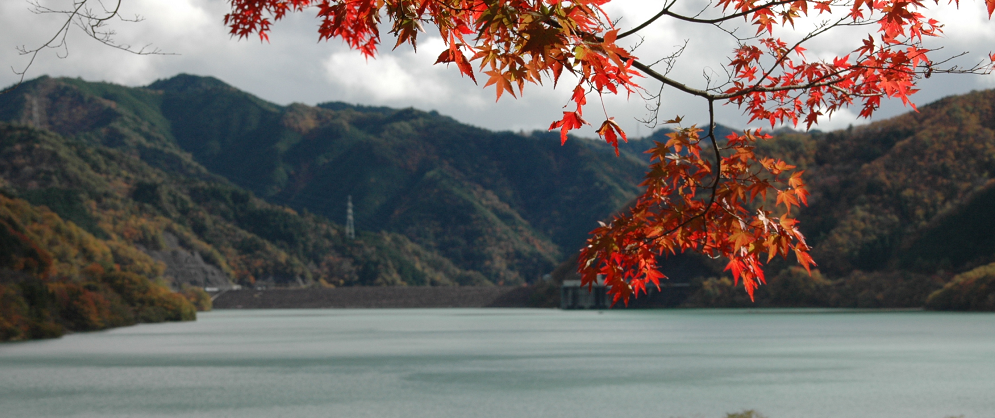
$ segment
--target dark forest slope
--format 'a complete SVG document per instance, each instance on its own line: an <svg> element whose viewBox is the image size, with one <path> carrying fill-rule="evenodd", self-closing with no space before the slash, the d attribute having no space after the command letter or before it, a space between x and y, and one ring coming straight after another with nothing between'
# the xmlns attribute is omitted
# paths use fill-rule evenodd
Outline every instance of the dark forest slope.
<svg viewBox="0 0 995 418"><path fill-rule="evenodd" d="M776 263L771 270L772 283L758 295L760 305L790 306L807 305L867 307L900 306L923 306L928 296L958 274L995 261L995 90L950 97L919 107L919 113L910 113L861 127L831 132L796 133L782 132L775 139L759 144L762 152L784 158L804 169L811 194L810 206L802 209L799 219L821 272L820 280L810 280L796 271L785 270L790 263ZM698 305L746 304L745 298L724 291L717 278L703 287ZM780 285L783 296L779 302L775 297Z"/></svg>
<svg viewBox="0 0 995 418"><path fill-rule="evenodd" d="M167 262L164 252L178 250L197 255L226 278L247 284L260 279L277 283L318 282L339 285L518 283L534 280L573 255L597 220L606 218L635 197L646 161L639 153L665 134L665 130L624 145L621 159L602 143L577 138L561 146L556 135L494 132L468 126L432 112L327 103L317 106L271 104L213 78L182 75L141 88L50 78L37 79L0 98L0 119L12 121L4 148L3 177L8 195L51 210L101 240L119 240ZM760 305L883 306L922 306L927 296L959 274L995 262L995 112L995 92L987 91L943 99L909 114L845 131L801 133L783 131L759 145L761 152L789 160L804 170L813 196L799 216L821 272L816 281L799 275L789 262L776 261L770 267L771 285L760 292ZM741 304L742 292L732 290L716 262L683 257L672 263L685 281L701 275L693 303L705 306ZM360 240L345 240L342 229L347 195L354 200Z"/></svg>
<svg viewBox="0 0 995 418"><path fill-rule="evenodd" d="M212 78L181 75L140 89L68 79L40 79L22 86L16 95L0 98L0 118L49 129L75 139L134 155L153 167L178 176L208 180L220 176L270 202L344 223L346 197L353 196L358 230L397 232L428 250L440 253L460 268L481 273L490 281L510 284L533 280L552 269L555 263L581 246L590 227L634 197L643 167L635 158L616 158L607 147L584 140L569 141L565 147L552 135L527 136L472 128L440 115L409 109L366 108L335 103L312 107L302 105L278 106L259 99Z"/></svg>

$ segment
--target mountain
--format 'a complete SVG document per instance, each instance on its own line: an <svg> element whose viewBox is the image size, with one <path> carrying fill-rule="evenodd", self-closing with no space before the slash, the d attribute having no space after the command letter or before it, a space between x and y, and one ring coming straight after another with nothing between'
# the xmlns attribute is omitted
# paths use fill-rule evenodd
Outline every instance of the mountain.
<svg viewBox="0 0 995 418"><path fill-rule="evenodd" d="M592 225L635 196L643 167L636 161L614 158L607 149L584 140L570 141L562 148L553 135L526 136L474 128L437 114L410 109L366 108L331 102L314 107L295 105L280 108L216 82L183 75L151 84L148 88L163 92L163 114L171 121L178 144L207 168L273 202L311 211L341 222L346 196L353 196L358 229L395 231L430 249L436 250L463 268L479 271L495 282L516 283L532 280L549 271L560 258L580 247Z"/></svg>
<svg viewBox="0 0 995 418"><path fill-rule="evenodd" d="M0 98L0 119L41 127L80 141L133 155L152 167L175 176L210 181L224 180L274 204L344 223L346 197L353 197L357 230L400 234L427 251L440 254L463 271L480 273L489 282L511 284L533 281L581 246L595 222L609 215L635 196L644 170L636 157L616 158L607 146L578 138L561 147L555 135L493 132L465 125L435 113L406 109L372 108L330 102L314 107L297 104L278 107L212 78L181 75L139 89L70 79L41 79L25 84L14 94Z"/></svg>
<svg viewBox="0 0 995 418"><path fill-rule="evenodd" d="M995 91L985 91L947 98L920 108L918 113L911 113L862 127L829 133L803 134L784 134L764 145L768 153L784 156L805 170L812 195L809 206L800 212L803 228L824 273L839 277L853 271L905 270L923 273L964 271L995 261L995 222L991 210L995 193Z"/></svg>
<svg viewBox="0 0 995 418"><path fill-rule="evenodd" d="M338 285L365 284L453 284L457 281L486 282L482 277L461 271L443 258L419 248L402 237L388 234L364 234L354 241L346 239L341 227L311 214L299 214L288 208L270 204L189 162L206 179L177 175L150 166L132 154L24 126L0 124L0 177L8 194L49 209L100 239L122 242L160 260L187 253L200 264L214 269L223 280L209 283L191 282L192 277L178 274L170 275L179 284L227 287L231 279L246 284L262 281L324 281ZM157 276L151 269L143 273L150 277Z"/></svg>
<svg viewBox="0 0 995 418"><path fill-rule="evenodd" d="M361 233L354 241L346 238L341 227L313 214L299 214L288 208L269 204L220 178L212 176L192 162L180 160L205 179L174 174L150 166L135 155L23 125L0 124L0 297L4 301L0 314L0 340L54 336L66 331L99 329L131 323L193 318L190 302L177 300L165 285L178 289L193 286L230 287L233 280L243 284L289 282L329 285L431 285L490 284L481 274L460 269L444 258L422 248L399 235L387 233Z"/></svg>
<svg viewBox="0 0 995 418"><path fill-rule="evenodd" d="M156 93L112 86L43 78L25 84L13 94L0 96L0 115L16 123L0 122L0 320L0 341L58 336L65 332L97 329L143 322L193 319L193 302L204 303L203 291L185 290L191 301L172 291L204 286L231 287L233 282L338 286L361 285L488 285L492 283L478 272L461 269L445 258L400 235L381 231L360 232L355 240L346 238L342 227L314 214L268 203L201 166L163 133L169 122L153 113ZM118 99L113 101L93 92Z"/></svg>
<svg viewBox="0 0 995 418"><path fill-rule="evenodd" d="M811 277L791 260L774 259L766 269L768 286L760 286L754 303L723 271L723 261L684 253L664 260L663 269L675 282L690 282L692 291L682 305L694 307L778 307L811 306L834 307L928 307L938 309L991 310L995 307L995 211L995 90L950 97L919 107L919 111L864 126L831 132L777 130L771 140L757 142L758 154L784 159L804 171L810 193L809 206L801 208L797 216L819 268ZM662 129L648 137L631 139L621 150L639 156L670 131ZM576 261L568 260L553 272L554 283L575 277ZM731 128L718 126L719 137L727 135Z"/></svg>
<svg viewBox="0 0 995 418"><path fill-rule="evenodd" d="M5 189L0 195L0 341L58 337L68 331L95 330L144 322L191 320L195 317L194 306L186 298L150 280L149 276L161 273L161 268L147 255L120 241L100 239L69 221L65 221L45 207L34 206L24 200L10 197Z"/></svg>
<svg viewBox="0 0 995 418"><path fill-rule="evenodd" d="M0 98L0 120L4 120L0 185L6 196L69 222L92 236L162 264L162 272L144 271L143 276L201 285L208 282L351 285L417 285L518 284L534 280L574 254L593 225L634 199L646 165L644 151L668 132L664 130L623 144L621 158L602 142L573 138L561 147L557 134L494 132L465 125L433 112L332 103L282 106L270 103L209 77L182 75L137 88L69 79L39 78ZM758 152L784 159L804 170L812 197L798 215L820 270L810 278L790 261L775 259L768 269L769 281L752 304L723 272L721 262L683 254L668 261L668 270L679 281L693 284L686 304L693 306L806 306L885 307L922 306L932 292L952 292L933 306L989 306L963 295L984 287L995 258L995 133L994 91L947 98L895 118L837 132L776 132L775 138L758 143ZM359 238L344 238L345 202L351 195ZM553 285L573 271L569 261L557 268ZM552 286L542 294L556 298ZM732 129L719 127L719 137Z"/></svg>
<svg viewBox="0 0 995 418"><path fill-rule="evenodd" d="M815 305L855 307L922 307L929 295L954 279L954 275L995 263L995 90L950 97L919 107L919 111L863 126L834 132L793 133L785 131L758 145L760 152L785 159L804 170L810 193L809 206L801 209L798 219L820 269L819 280L805 282L784 262L773 265L769 275L774 283L762 292L776 291L778 280L796 287L799 293L774 304L769 293L758 294L758 299L780 306L795 304L806 298L821 300ZM715 297L701 297L695 304L746 304L745 298L724 299L716 289L720 281L718 277L709 284Z"/></svg>

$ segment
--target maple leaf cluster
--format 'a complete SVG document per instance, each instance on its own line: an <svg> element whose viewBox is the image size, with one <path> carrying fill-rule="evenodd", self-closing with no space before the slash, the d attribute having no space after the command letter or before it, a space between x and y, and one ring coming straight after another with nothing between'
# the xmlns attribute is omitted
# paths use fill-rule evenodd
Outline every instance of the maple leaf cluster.
<svg viewBox="0 0 995 418"><path fill-rule="evenodd" d="M703 156L701 129L693 126L669 134L666 143L656 142L651 154L650 170L642 185L647 190L626 213L616 216L612 222L597 229L580 255L582 283L590 286L601 277L616 301L626 302L651 285L659 288L659 280L667 277L658 270L658 259L662 254L695 251L710 257L729 259L726 270L731 272L737 283L741 280L752 299L755 288L766 281L761 265L778 255L785 257L791 252L808 271L815 263L808 254L809 248L791 215L791 208L806 204L808 195L800 171L792 172L795 167L780 160L757 156L754 152L754 141L771 138L757 130L730 134L721 148L710 131L705 140L711 149L703 152L714 156L711 160ZM779 216L764 208L770 191L776 191L775 207L783 208Z"/></svg>
<svg viewBox="0 0 995 418"><path fill-rule="evenodd" d="M857 0L851 3L813 2L818 15L833 14L833 8L844 8L846 12L834 24L860 24L877 23L879 35L877 41L871 33L851 54L828 61L807 61L801 44L835 25L826 23L792 46L776 37L761 37L753 44L740 45L729 65L735 77L725 92L730 102L745 107L752 120L768 120L772 126L788 121L797 126L801 117L809 129L821 116L829 115L861 98L863 103L860 116L869 118L880 105L881 97L899 98L906 104L915 107L908 97L917 91L914 87L922 72L930 75L933 63L927 56L932 51L922 46L923 37L935 37L941 33L941 25L934 19L928 19L914 10L922 7L922 2ZM770 8L752 13L758 36L774 34L774 17ZM808 1L795 1L781 13L783 23L793 23L793 17L808 14ZM719 4L727 8L732 0L723 0ZM880 15L873 19L867 17L874 14ZM773 62L764 63L765 58Z"/></svg>
<svg viewBox="0 0 995 418"><path fill-rule="evenodd" d="M807 193L800 175L790 164L754 155L753 144L766 135L751 130L722 139L714 138L714 102L737 104L753 120L810 127L821 118L853 104L861 107L860 116L870 117L885 97L896 98L911 106L917 80L939 72L991 73L995 56L973 68L941 67L923 41L942 34L942 24L926 16L927 6L923 0L719 0L713 4L716 16L682 15L673 9L677 0L661 3L659 12L633 28L622 32L603 8L609 0L229 0L231 11L224 19L233 36L244 38L255 34L266 41L273 22L290 13L312 9L317 10L319 39L339 38L368 57L374 57L381 42L380 25L386 19L398 46L406 43L414 47L426 25L437 29L446 46L435 63L455 64L459 72L476 82L478 74L486 75L485 87L494 86L497 98L522 95L526 84L557 83L565 71L577 78L566 110L552 125L566 142L569 132L589 124L583 117L589 97L645 92L635 80L643 77L707 102L711 120L707 130L684 127L650 151L653 159L643 186L647 189L630 211L594 231L581 255L579 268L585 285L590 285L603 273L615 300L625 302L665 276L657 269L658 258L690 250L728 260L727 269L750 293L764 281L762 265L776 256L792 256L808 270L815 264L790 209L806 203ZM646 64L618 42L663 19L671 19L714 27L735 38L738 45L726 66L728 81L702 89L680 82ZM847 54L829 59L806 57L804 43L839 30L868 30L874 30ZM618 140L628 138L608 112L596 132L618 151ZM823 19L808 32L789 43L777 35L805 18ZM743 37L727 26L737 24L753 27L755 34ZM989 18L995 13L995 0L984 0ZM711 146L711 152L703 152L702 141Z"/></svg>

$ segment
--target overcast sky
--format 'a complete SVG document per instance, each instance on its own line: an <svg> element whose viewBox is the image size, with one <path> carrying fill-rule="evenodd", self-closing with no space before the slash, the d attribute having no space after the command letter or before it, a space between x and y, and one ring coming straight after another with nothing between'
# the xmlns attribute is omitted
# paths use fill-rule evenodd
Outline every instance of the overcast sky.
<svg viewBox="0 0 995 418"><path fill-rule="evenodd" d="M216 77L238 88L278 104L302 103L309 104L331 101L435 110L465 123L496 130L544 129L559 116L572 88L569 80L561 80L560 88L527 85L524 96L516 100L506 96L495 104L493 87L485 89L460 75L456 69L432 64L442 49L442 41L430 31L421 37L417 54L404 46L390 52L391 38L377 59L368 61L338 41L317 42L317 22L311 13L296 14L275 25L268 44L255 39L238 41L230 38L221 20L229 8L225 0L131 0L124 3L122 13L127 16L140 15L146 19L139 23L113 23L117 41L138 46L148 44L178 55L137 56L100 45L74 29L68 39L68 57L60 59L54 50L43 52L29 70L28 79L43 75L78 77L91 81L104 81L137 87L182 73ZM671 75L696 87L704 86L703 71L720 71L735 43L721 32L665 23L648 28L636 55L648 62L668 54L689 39L688 47ZM15 50L16 46L36 47L52 36L62 23L57 16L33 15L26 0L3 0L0 4L0 75L0 85L12 85L18 78L11 69L21 70L29 62ZM957 63L970 66L995 50L995 22L988 21L982 0L967 0L958 11L947 5L933 15L946 24L944 37L930 44L946 48L940 54L970 53ZM917 104L925 104L945 96L995 87L995 76L959 76L934 76L920 84L922 91L913 97ZM645 103L639 96L606 98L606 108L632 136L649 132L634 119L646 117ZM705 120L705 102L671 90L665 93L661 116L682 115L695 123ZM626 29L650 14L661 2L645 0L614 0L607 12L621 18L619 26ZM865 33L836 33L808 45L810 56L830 57L851 50ZM820 122L819 129L830 130L867 122L853 117L859 108ZM747 120L736 107L722 106L717 121L735 127L745 127ZM908 111L900 102L890 102L875 117L884 118ZM42 0L42 4L58 7L71 6L72 0ZM597 122L600 107L590 106L585 110L591 122ZM812 27L813 21L796 24L799 31ZM651 91L659 87L647 81L643 85ZM687 2L689 7L703 2Z"/></svg>

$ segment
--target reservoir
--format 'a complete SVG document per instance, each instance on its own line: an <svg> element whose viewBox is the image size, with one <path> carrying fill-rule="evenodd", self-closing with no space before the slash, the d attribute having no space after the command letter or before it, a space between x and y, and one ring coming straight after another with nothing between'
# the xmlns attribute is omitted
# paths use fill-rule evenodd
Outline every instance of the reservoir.
<svg viewBox="0 0 995 418"><path fill-rule="evenodd" d="M196 417L489 418L724 417L726 413L753 409L770 418L892 417L896 418L995 417L995 315L978 313L882 312L835 310L656 310L574 311L495 309L430 309L224 310L199 314L196 322L141 325L102 332L74 334L55 340L0 344L0 416L8 418L77 417Z"/></svg>

